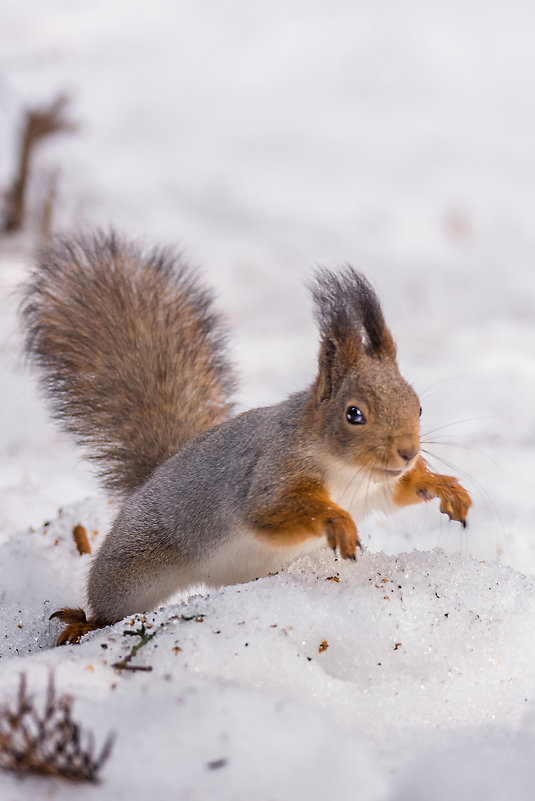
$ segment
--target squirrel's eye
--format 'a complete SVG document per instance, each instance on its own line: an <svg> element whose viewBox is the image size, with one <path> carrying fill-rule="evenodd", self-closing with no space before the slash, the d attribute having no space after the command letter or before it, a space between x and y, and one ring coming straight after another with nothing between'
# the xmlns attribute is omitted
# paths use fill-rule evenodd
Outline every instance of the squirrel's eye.
<svg viewBox="0 0 535 801"><path fill-rule="evenodd" d="M366 419L364 414L358 407L354 406L349 406L346 411L346 418L349 423L353 425L362 425L366 423Z"/></svg>
<svg viewBox="0 0 535 801"><path fill-rule="evenodd" d="M421 417L422 413L422 408L420 405L419 413L419 417Z"/></svg>

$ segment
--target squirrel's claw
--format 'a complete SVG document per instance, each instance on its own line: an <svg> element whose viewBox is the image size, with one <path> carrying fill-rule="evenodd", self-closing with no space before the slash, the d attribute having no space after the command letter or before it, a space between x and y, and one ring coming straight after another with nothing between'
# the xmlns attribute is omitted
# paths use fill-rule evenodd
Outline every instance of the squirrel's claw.
<svg viewBox="0 0 535 801"><path fill-rule="evenodd" d="M328 544L336 554L337 550L342 558L356 560L356 548L361 546L356 527L353 521L349 515L341 516L329 518L325 521L325 530Z"/></svg>
<svg viewBox="0 0 535 801"><path fill-rule="evenodd" d="M59 635L56 642L57 646L68 644L78 644L82 636L87 633L100 627L98 623L93 618L87 619L85 612L79 608L72 609L68 608L63 608L50 615L49 620L57 618L62 622L67 624L63 630Z"/></svg>
<svg viewBox="0 0 535 801"><path fill-rule="evenodd" d="M466 520L468 511L472 503L469 493L452 477L442 477L448 480L439 490L440 506L440 511L448 516L452 520L460 522L466 529Z"/></svg>
<svg viewBox="0 0 535 801"><path fill-rule="evenodd" d="M440 511L445 514L452 520L459 521L465 528L467 515L472 502L469 494L453 476L437 474L430 470L424 460L420 457L413 468L402 476L395 491L394 502L401 506L422 501L426 502L438 497L440 501Z"/></svg>

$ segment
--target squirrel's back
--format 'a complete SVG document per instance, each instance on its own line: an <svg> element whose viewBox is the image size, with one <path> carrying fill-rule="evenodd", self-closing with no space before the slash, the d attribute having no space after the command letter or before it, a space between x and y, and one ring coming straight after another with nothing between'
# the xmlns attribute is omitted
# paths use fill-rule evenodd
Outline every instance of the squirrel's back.
<svg viewBox="0 0 535 801"><path fill-rule="evenodd" d="M154 469L200 432L228 418L235 378L226 353L226 329L214 307L211 292L204 288L180 256L168 250L146 249L122 240L112 232L71 239L58 239L43 254L23 289L22 311L26 333L26 353L41 369L41 383L57 421L83 445L88 447L107 489L126 495L142 485Z"/></svg>

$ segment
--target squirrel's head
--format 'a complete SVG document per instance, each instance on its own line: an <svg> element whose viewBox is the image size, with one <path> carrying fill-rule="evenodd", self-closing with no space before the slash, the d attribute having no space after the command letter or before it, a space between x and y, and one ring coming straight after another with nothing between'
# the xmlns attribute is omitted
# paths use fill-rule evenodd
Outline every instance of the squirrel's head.
<svg viewBox="0 0 535 801"><path fill-rule="evenodd" d="M396 360L396 347L390 331L386 326L378 299L370 284L361 274L349 267L339 274L323 269L318 272L312 289L321 336L318 375L313 387L308 413L313 415L321 448L327 448L327 456L345 464L363 469L376 481L398 477L413 466L420 449L419 431L420 403L415 392L400 374Z"/></svg>

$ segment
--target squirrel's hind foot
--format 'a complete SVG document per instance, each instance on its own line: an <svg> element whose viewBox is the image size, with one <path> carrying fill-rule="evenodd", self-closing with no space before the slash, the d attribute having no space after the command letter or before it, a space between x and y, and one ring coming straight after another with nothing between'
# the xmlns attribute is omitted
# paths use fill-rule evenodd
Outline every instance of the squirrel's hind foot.
<svg viewBox="0 0 535 801"><path fill-rule="evenodd" d="M103 626L93 618L87 619L85 612L80 608L63 608L50 615L49 620L56 618L62 622L67 624L63 630L59 635L56 642L57 646L68 644L78 644L82 636L89 632Z"/></svg>

